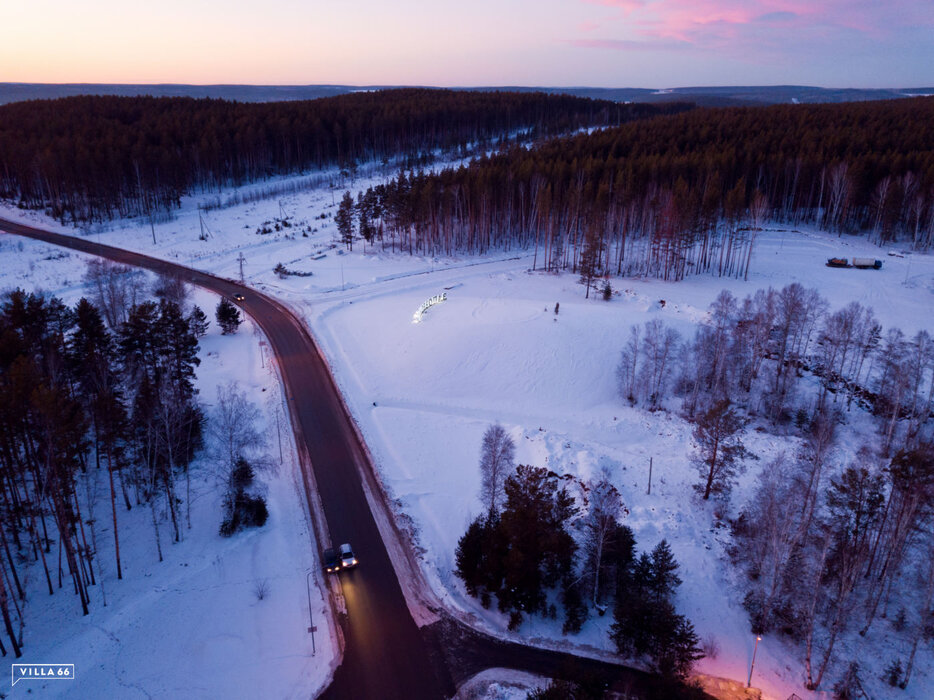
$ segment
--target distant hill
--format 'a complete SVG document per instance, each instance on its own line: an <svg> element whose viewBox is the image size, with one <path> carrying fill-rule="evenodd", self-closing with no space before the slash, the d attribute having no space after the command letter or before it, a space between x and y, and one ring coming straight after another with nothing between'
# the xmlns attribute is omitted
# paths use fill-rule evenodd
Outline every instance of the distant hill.
<svg viewBox="0 0 934 700"><path fill-rule="evenodd" d="M199 85L165 84L149 85L72 83L64 84L20 83L0 83L0 104L36 99L49 99L83 95L217 98L242 102L270 102L304 100L335 96L368 89L359 87L326 85L292 86L230 85Z"/></svg>
<svg viewBox="0 0 934 700"><path fill-rule="evenodd" d="M691 101L704 106L732 106L787 103L836 103L888 99L922 95L934 95L934 88L839 89L808 86L758 86L682 87L667 89L567 87L500 86L463 88L458 89L486 91L495 90L525 92L538 91L622 102L648 102ZM302 85L292 86L233 85L194 85L172 84L145 85L123 84L81 84L0 83L0 104L36 99L47 99L77 95L166 96L207 97L246 102L267 102L305 100L363 91L387 89L395 86Z"/></svg>

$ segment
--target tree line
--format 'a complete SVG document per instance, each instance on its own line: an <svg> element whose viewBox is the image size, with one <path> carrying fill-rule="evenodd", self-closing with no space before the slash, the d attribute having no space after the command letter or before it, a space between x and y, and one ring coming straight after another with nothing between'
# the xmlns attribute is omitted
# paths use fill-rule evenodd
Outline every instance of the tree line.
<svg viewBox="0 0 934 700"><path fill-rule="evenodd" d="M871 309L854 302L833 312L817 291L795 283L778 290L760 290L740 301L724 290L710 306L707 321L686 341L657 319L632 328L620 356L616 379L620 396L629 403L657 411L679 396L682 413L694 423L692 460L698 471L697 491L704 499L728 497L749 455L742 442L743 428L753 419L779 432L796 432L801 446L776 456L765 465L748 500L732 524L731 558L743 574L743 600L754 634L777 633L798 644L808 688L821 688L829 672L837 673L836 691L845 698L866 680L857 665L836 667L838 645L847 634L867 635L880 618L888 618L904 644L886 671L886 682L904 688L910 680L919 646L934 639L934 341L925 329L908 338L896 327L883 332ZM873 416L878 434L861 436L846 460L840 458L839 425L862 421L861 413Z"/></svg>
<svg viewBox="0 0 934 700"><path fill-rule="evenodd" d="M930 645L934 635L934 451L930 443L897 452L891 459L883 459L867 445L842 466L834 458L836 432L834 422L820 419L808 427L800 450L779 455L762 470L750 500L733 523L731 556L743 575L744 604L754 634L773 632L797 644L808 689L818 689L833 671L837 678L834 688L839 697L855 697L854 690L867 680L857 661L836 653L846 634L864 636L884 623L897 637L883 681L903 689L909 683L920 645Z"/></svg>
<svg viewBox="0 0 934 700"><path fill-rule="evenodd" d="M516 248L535 251L534 268L580 272L585 281L608 275L643 275L675 280L699 272L746 277L757 233L764 220L813 225L841 233L867 231L881 245L900 240L922 251L934 244L934 99L920 98L866 103L698 109L551 140L530 148L518 146L433 174L405 173L365 194L355 203L359 235L417 254L479 253Z"/></svg>
<svg viewBox="0 0 934 700"><path fill-rule="evenodd" d="M83 298L72 308L55 298L17 290L5 294L0 303L0 540L0 608L8 640L20 657L26 592L23 569L41 561L42 579L50 595L65 587L73 591L85 615L91 604L90 588L101 583L99 517L110 523L117 578L123 578L118 511L149 505L156 551L161 562L164 523L167 519L171 540L179 541L190 522L190 464L203 442L204 417L194 385L199 339L207 328L207 319L197 306L184 313L181 282L165 279L156 284L157 301L145 297L143 281L136 271L106 262L91 263L87 277L94 301ZM109 496L108 507L97 502L100 480Z"/></svg>
<svg viewBox="0 0 934 700"><path fill-rule="evenodd" d="M631 328L616 370L617 391L628 403L656 411L672 396L680 396L682 411L691 420L719 421L734 434L742 425L724 418L734 406L748 417L760 417L778 430L793 425L803 427L819 417L843 420L854 408L867 411L874 417L878 432L876 451L887 458L904 449L915 449L934 440L934 340L924 328L908 338L898 327L883 331L871 308L853 302L833 312L818 291L795 282L780 289L761 289L741 300L724 289L710 306L707 322L699 325L692 339L685 339L658 319Z"/></svg>
<svg viewBox="0 0 934 700"><path fill-rule="evenodd" d="M239 103L213 99L93 96L21 102L0 106L0 196L32 209L46 209L63 222L82 222L152 213L177 207L182 195L260 180L272 176L334 166L351 169L359 162L409 156L416 159L437 149L453 152L515 135L536 138L653 115L661 108L644 105L619 106L612 102L540 93L484 92L408 88L365 92L307 101L271 103Z"/></svg>

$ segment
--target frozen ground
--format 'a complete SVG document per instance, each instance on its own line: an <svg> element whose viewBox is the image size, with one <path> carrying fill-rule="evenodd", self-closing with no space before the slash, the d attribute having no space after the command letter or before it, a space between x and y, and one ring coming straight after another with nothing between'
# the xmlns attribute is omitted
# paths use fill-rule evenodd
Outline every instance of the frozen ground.
<svg viewBox="0 0 934 700"><path fill-rule="evenodd" d="M309 531L292 436L282 418L278 380L261 352L269 353L252 323L246 322L235 336L221 336L212 318L218 297L198 289L192 298L213 321L201 344L197 384L208 413L216 398L216 387L235 378L249 399L262 408L270 441L267 448L279 466L275 473L262 473L270 516L264 528L244 531L226 540L217 534L221 518L221 492L206 455L193 464L191 527L183 529L183 541L172 545L169 525L162 523L163 563L158 562L149 507L118 510L123 571L123 580L116 580L108 487L106 474L78 487L84 508L87 487L98 492L95 507L100 585L91 587L91 614L83 618L77 598L65 587L48 597L39 564L29 569L22 662L74 663L75 681L20 681L11 690L9 674L0 675L0 691L6 698L19 696L91 698L309 698L327 683L335 657L313 537ZM81 282L86 257L34 242L0 234L0 288L43 289L72 304L84 293ZM277 409L282 425L283 462L279 464L275 417ZM309 633L309 597L316 632L314 654ZM265 581L268 594L258 601L255 591ZM306 571L313 571L310 590L306 587Z"/></svg>
<svg viewBox="0 0 934 700"><path fill-rule="evenodd" d="M505 636L506 619L468 598L452 572L454 545L468 522L480 512L478 458L481 434L494 420L503 423L517 442L517 460L587 479L605 469L622 493L639 548L647 551L663 538L670 540L685 581L677 596L678 609L692 619L701 638L715 637L721 653L698 664L699 672L746 681L754 643L724 551L726 532L714 528L713 507L694 498L689 425L671 413L651 414L624 406L615 393L614 370L630 326L661 317L687 337L704 317L709 304L723 287L742 297L758 288L797 282L818 288L834 310L853 300L872 306L884 326L898 326L909 335L931 324L934 301L934 260L929 256L891 257L864 241L812 231L770 230L760 237L748 282L703 276L678 283L613 279L617 293L610 302L585 298L575 276L530 273L531 255L508 253L483 258L427 259L355 246L353 253L339 254L331 214L341 191L316 190L213 212L205 216L211 235L203 242L194 200L188 202L177 220L156 226L154 246L148 224L91 234L100 241L175 260L230 277L238 277L241 252L245 280L286 301L302 312L325 350L350 407L367 440L398 513L411 520L425 572L439 597L481 626ZM800 653L768 635L759 645L753 682L770 698L818 697L804 690ZM545 644L574 644L602 654L611 648L607 636L612 619L593 616L578 636L562 638L559 623L536 618L525 621L516 636ZM871 644L841 646L840 663L854 657L865 665L874 697L884 697L887 690L875 679L897 650L882 624L877 623ZM732 511L741 507L744 489L772 454L794 447L794 440L750 431L745 444L762 459L752 463L733 499ZM925 649L907 691L888 691L902 699L934 696L932 655ZM880 271L827 269L823 263L830 256L883 258ZM449 300L429 310L420 325L410 322L420 302L444 290ZM255 230L287 216L292 226L260 236ZM272 270L278 264L313 275L280 279ZM651 496L646 495L648 459L655 461Z"/></svg>

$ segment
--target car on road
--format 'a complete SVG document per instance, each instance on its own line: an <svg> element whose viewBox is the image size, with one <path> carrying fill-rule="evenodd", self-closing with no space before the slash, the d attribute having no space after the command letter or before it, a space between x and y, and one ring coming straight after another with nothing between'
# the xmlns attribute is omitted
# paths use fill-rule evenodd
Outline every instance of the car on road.
<svg viewBox="0 0 934 700"><path fill-rule="evenodd" d="M357 567L358 561L349 543L345 543L340 546L340 555L341 565L343 569Z"/></svg>
<svg viewBox="0 0 934 700"><path fill-rule="evenodd" d="M233 295L233 299L238 302L241 302L245 300L245 296L241 293L236 293Z"/></svg>
<svg viewBox="0 0 934 700"><path fill-rule="evenodd" d="M328 548L323 552L322 560L324 567L328 573L336 573L340 571L341 567L341 560L336 550L332 548Z"/></svg>

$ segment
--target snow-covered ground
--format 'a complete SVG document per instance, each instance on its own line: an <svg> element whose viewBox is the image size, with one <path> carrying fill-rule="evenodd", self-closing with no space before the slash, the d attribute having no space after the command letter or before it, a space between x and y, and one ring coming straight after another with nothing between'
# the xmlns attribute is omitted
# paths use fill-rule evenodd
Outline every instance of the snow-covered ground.
<svg viewBox="0 0 934 700"><path fill-rule="evenodd" d="M244 531L226 539L217 534L222 515L221 491L206 454L192 465L191 528L183 527L182 542L172 545L169 525L162 523L163 562L158 562L149 506L135 506L132 511L118 510L123 580L116 579L107 476L91 473L90 489L98 491L95 509L99 584L91 587L91 613L83 618L76 596L66 586L48 597L40 564L29 569L22 663L74 663L75 681L21 680L11 689L11 675L0 676L0 694L13 698L31 692L41 697L106 698L308 698L325 686L337 656L313 536L309 529L292 436L282 415L278 379L271 369L260 332L248 321L236 335L222 336L214 321L202 341L196 383L208 414L216 400L216 387L235 378L246 397L260 407L267 424L259 427L271 438L267 448L279 467L258 477L265 487L270 515L265 527ZM0 238L0 291L17 287L50 292L72 305L85 293L81 282L86 256L3 234ZM212 319L218 297L198 289L191 297ZM277 409L282 427L282 463L275 434ZM316 632L313 651L309 628L309 599ZM261 601L255 593L262 583L269 589ZM81 483L78 490L84 508L87 484Z"/></svg>
<svg viewBox="0 0 934 700"><path fill-rule="evenodd" d="M438 596L477 624L505 636L506 618L467 596L452 571L455 544L470 520L480 513L478 458L482 432L495 420L505 425L517 444L517 460L587 479L606 471L623 496L639 549L647 550L666 537L682 567L677 605L694 623L701 638L715 637L720 653L697 664L699 672L746 681L754 642L724 550L727 531L714 528L714 505L698 502L692 491L697 475L689 464L691 427L676 415L625 407L615 392L614 369L631 325L659 317L688 337L723 287L742 297L766 286L780 287L793 281L818 289L834 310L854 300L873 307L885 327L897 326L908 334L931 326L934 303L934 258L918 255L891 257L863 240L777 227L760 235L748 281L702 276L675 283L632 279L611 281L617 293L610 302L584 296L575 276L530 272L532 255L511 253L478 258L428 259L366 248L359 241L348 255L336 247L332 215L341 193L322 189L215 211L203 216L211 235L203 242L195 200L187 202L176 220L155 226L155 246L148 226L131 225L91 234L94 240L174 260L229 277L238 277L241 256L245 281L287 302L303 314L324 349L399 514L410 521L426 575ZM877 622L872 649L843 645L839 663L859 659L876 697L925 698L934 695L934 663L929 649L921 652L908 691L891 691L876 679L891 656L883 625ZM768 635L758 647L753 682L768 698L819 697L804 690L800 653ZM580 634L562 638L559 623L535 617L525 621L515 636L545 644L575 644L599 653L612 649L607 636L612 618L592 616ZM751 464L733 498L732 513L742 505L745 490L771 455L794 446L794 440L750 430L745 445L762 459ZM882 270L830 269L823 264L830 256L883 258ZM446 291L448 300L428 310L421 324L412 324L412 316L423 300ZM279 278L272 270L279 263L312 276ZM649 458L653 459L652 493L646 494ZM291 225L275 232L275 220L286 217ZM272 233L256 234L266 221ZM8 211L29 221L37 217ZM358 180L354 190L371 183Z"/></svg>

